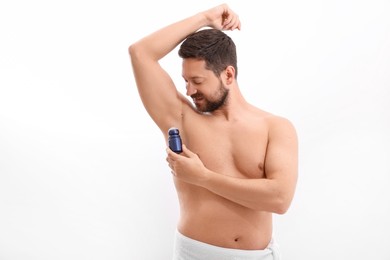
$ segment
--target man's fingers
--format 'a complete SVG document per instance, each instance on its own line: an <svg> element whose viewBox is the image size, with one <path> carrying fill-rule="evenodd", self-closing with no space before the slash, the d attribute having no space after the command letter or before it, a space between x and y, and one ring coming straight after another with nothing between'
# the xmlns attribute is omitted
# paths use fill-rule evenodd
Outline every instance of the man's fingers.
<svg viewBox="0 0 390 260"><path fill-rule="evenodd" d="M187 148L185 144L182 145L183 153L186 157L193 157L193 155L196 155L194 153Z"/></svg>
<svg viewBox="0 0 390 260"><path fill-rule="evenodd" d="M183 153L186 157L193 158L200 158L198 154L193 152L190 150L183 144Z"/></svg>

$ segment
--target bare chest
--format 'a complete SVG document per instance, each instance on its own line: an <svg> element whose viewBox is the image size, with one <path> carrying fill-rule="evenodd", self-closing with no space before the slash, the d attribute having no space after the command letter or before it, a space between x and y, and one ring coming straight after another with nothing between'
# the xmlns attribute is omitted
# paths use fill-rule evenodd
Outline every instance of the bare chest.
<svg viewBox="0 0 390 260"><path fill-rule="evenodd" d="M259 124L238 124L230 126L224 125L212 124L206 123L193 124L189 127L184 128L183 142L187 147L198 155L207 168L219 173L231 176L243 178L260 178L264 177L264 164L268 138L267 128L263 125Z"/></svg>

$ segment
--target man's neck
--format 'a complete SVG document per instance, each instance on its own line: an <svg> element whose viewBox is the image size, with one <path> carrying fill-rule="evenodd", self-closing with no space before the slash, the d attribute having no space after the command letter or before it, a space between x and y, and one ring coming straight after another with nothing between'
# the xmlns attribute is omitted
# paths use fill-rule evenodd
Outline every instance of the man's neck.
<svg viewBox="0 0 390 260"><path fill-rule="evenodd" d="M245 99L239 90L237 86L235 88L231 90L225 104L216 110L210 113L213 117L218 117L227 121L233 121L240 118L243 112L244 114L247 109L248 109L250 105Z"/></svg>

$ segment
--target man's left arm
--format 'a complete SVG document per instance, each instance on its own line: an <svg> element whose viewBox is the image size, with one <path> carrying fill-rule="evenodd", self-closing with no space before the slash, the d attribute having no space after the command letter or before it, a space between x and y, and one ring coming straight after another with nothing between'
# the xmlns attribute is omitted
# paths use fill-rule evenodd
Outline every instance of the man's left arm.
<svg viewBox="0 0 390 260"><path fill-rule="evenodd" d="M197 155L183 146L183 155L178 155L167 149L168 156L167 159L174 175L183 181L206 188L212 192L243 206L255 210L273 212L279 214L284 214L288 209L294 196L298 173L298 142L295 129L289 121L283 118L277 117L270 121L269 139L265 161L265 178L257 179L247 179L237 178L214 172L205 167Z"/></svg>

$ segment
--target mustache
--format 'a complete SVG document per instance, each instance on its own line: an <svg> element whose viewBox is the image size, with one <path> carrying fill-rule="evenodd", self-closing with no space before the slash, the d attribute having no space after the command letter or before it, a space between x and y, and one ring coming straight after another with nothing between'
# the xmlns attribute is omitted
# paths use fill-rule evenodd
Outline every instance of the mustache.
<svg viewBox="0 0 390 260"><path fill-rule="evenodd" d="M199 93L196 93L190 96L192 99L201 98L203 97L203 94Z"/></svg>

